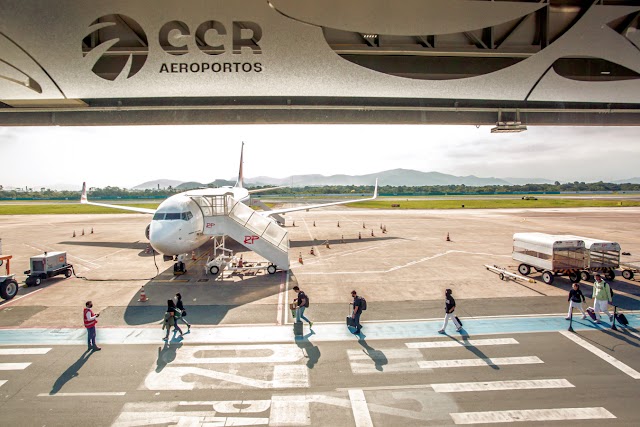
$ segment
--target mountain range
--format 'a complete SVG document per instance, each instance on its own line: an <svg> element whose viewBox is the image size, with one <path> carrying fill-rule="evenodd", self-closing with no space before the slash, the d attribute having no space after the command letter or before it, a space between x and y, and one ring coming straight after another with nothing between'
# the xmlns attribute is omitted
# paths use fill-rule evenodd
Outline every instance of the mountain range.
<svg viewBox="0 0 640 427"><path fill-rule="evenodd" d="M458 176L435 172L424 172L406 169L394 169L376 173L361 175L349 175L343 174L327 176L318 174L295 175L284 178L276 178L261 176L245 179L245 184L251 186L260 186L271 185L276 186L291 185L296 187L334 185L373 185L377 177L380 185L399 186L457 185L474 186L497 185L518 185L530 183L545 184L553 184L554 181L541 178L499 178L491 177L485 178L472 175L466 176ZM162 179L162 180L148 181L132 188L137 190L144 189L165 188L170 185L177 189L184 190L201 187L231 185L235 185L235 179L229 180L218 179L210 183L186 182Z"/></svg>

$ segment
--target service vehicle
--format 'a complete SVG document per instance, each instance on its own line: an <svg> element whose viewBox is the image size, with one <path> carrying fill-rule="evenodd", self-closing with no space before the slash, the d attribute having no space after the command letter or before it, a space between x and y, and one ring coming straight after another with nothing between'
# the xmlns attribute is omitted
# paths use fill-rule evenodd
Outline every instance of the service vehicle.
<svg viewBox="0 0 640 427"><path fill-rule="evenodd" d="M10 261L12 258L11 254L4 256L0 256L0 266L5 265L6 275L0 275L0 297L5 300L9 300L13 298L18 292L19 288L18 283L15 279L15 274L10 274Z"/></svg>
<svg viewBox="0 0 640 427"><path fill-rule="evenodd" d="M45 252L41 255L30 257L30 269L23 273L28 275L25 281L27 286L37 286L41 284L43 280L59 275L63 275L67 278L73 274L73 266L67 263L67 256L66 252Z"/></svg>
<svg viewBox="0 0 640 427"><path fill-rule="evenodd" d="M572 283L578 283L581 278L580 273L587 268L587 262L588 254L583 239L566 239L551 234L535 233L514 233L513 238L513 246L512 259L519 261L518 272L524 276L528 276L533 268L542 275L542 280L547 284L553 283L555 276L567 274Z"/></svg>

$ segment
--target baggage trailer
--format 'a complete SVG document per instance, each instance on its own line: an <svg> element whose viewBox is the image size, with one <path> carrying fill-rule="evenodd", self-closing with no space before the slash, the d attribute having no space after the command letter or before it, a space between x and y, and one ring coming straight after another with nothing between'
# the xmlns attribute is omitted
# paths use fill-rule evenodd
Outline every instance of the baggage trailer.
<svg viewBox="0 0 640 427"><path fill-rule="evenodd" d="M620 256L621 250L620 246L617 242L607 241L578 236L568 235L556 235L557 238L570 240L575 239L584 241L587 252L587 268L581 272L581 280L585 281L589 281L593 273L600 273L609 280L615 280L615 270L620 266Z"/></svg>
<svg viewBox="0 0 640 427"><path fill-rule="evenodd" d="M30 258L30 269L23 273L28 275L25 281L26 286L37 286L41 284L43 280L59 275L63 275L67 278L73 274L73 266L67 263L67 256L66 252L45 252L41 255L34 256Z"/></svg>
<svg viewBox="0 0 640 427"><path fill-rule="evenodd" d="M622 275L624 279L629 280L634 280L635 275L640 273L640 261L630 261L628 262L620 262L620 266L622 269Z"/></svg>
<svg viewBox="0 0 640 427"><path fill-rule="evenodd" d="M542 233L514 233L513 238L513 247L512 258L520 263L517 271L524 276L530 275L531 268L542 274L542 280L547 284L552 284L555 276L566 274L574 284L580 281L580 273L587 268L587 253L584 241L580 239L563 239L558 236Z"/></svg>

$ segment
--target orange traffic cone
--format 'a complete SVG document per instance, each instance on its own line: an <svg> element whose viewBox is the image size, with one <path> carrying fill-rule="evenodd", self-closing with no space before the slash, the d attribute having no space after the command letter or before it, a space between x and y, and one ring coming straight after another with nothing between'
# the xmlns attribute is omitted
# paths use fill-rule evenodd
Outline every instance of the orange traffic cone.
<svg viewBox="0 0 640 427"><path fill-rule="evenodd" d="M326 243L326 248L329 249L330 249L330 244L328 239L325 243Z"/></svg>
<svg viewBox="0 0 640 427"><path fill-rule="evenodd" d="M91 234L94 234L94 230L92 226L91 230Z"/></svg>
<svg viewBox="0 0 640 427"><path fill-rule="evenodd" d="M82 235L85 235L85 232L83 227L82 231Z"/></svg>
<svg viewBox="0 0 640 427"><path fill-rule="evenodd" d="M359 231L358 235L358 239L362 239L361 233Z"/></svg>
<svg viewBox="0 0 640 427"><path fill-rule="evenodd" d="M300 264L303 264L303 261L302 256L300 251L298 261Z"/></svg>
<svg viewBox="0 0 640 427"><path fill-rule="evenodd" d="M373 228L371 231L371 237L375 237L374 234Z"/></svg>
<svg viewBox="0 0 640 427"><path fill-rule="evenodd" d="M341 238L341 243L345 244L343 243L345 243L344 239L344 235L342 235Z"/></svg>
<svg viewBox="0 0 640 427"><path fill-rule="evenodd" d="M447 233L446 240L446 241L450 242L451 240L449 234L450 233Z"/></svg>
<svg viewBox="0 0 640 427"><path fill-rule="evenodd" d="M313 227L316 227L316 224L314 220L313 223Z"/></svg>
<svg viewBox="0 0 640 427"><path fill-rule="evenodd" d="M310 250L310 255L316 256L315 255L314 249L312 246Z"/></svg>
<svg viewBox="0 0 640 427"><path fill-rule="evenodd" d="M337 226L339 229L340 225L339 220L337 223Z"/></svg>
<svg viewBox="0 0 640 427"><path fill-rule="evenodd" d="M365 223L363 221L362 228L365 229L366 229Z"/></svg>
<svg viewBox="0 0 640 427"><path fill-rule="evenodd" d="M295 227L296 225L295 224L295 220L293 220L292 226Z"/></svg>
<svg viewBox="0 0 640 427"><path fill-rule="evenodd" d="M191 260L196 260L197 258L196 259L196 255L195 251L192 251L192 255Z"/></svg>
<svg viewBox="0 0 640 427"><path fill-rule="evenodd" d="M150 299L146 296L145 292L144 287L143 285L141 288L140 300L139 298L138 302L146 302Z"/></svg>
<svg viewBox="0 0 640 427"><path fill-rule="evenodd" d="M72 237L76 237L76 233L74 229Z"/></svg>

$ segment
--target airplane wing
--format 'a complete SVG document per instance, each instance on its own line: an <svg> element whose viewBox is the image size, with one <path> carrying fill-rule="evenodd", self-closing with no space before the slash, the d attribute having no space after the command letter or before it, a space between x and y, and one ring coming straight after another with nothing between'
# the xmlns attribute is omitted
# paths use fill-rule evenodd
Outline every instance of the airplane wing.
<svg viewBox="0 0 640 427"><path fill-rule="evenodd" d="M269 216L277 214L282 214L295 211L299 211L331 206L353 203L372 200L376 199L378 195L378 182L376 178L376 180L373 197L362 199L358 199L342 201L319 204L311 205L304 205L291 208L276 209L267 211L262 211L258 213L264 216Z"/></svg>
<svg viewBox="0 0 640 427"><path fill-rule="evenodd" d="M86 190L86 182L83 182L83 186L81 198L80 203L85 204L104 207L132 211L147 214L155 214L156 209L152 209L133 207L121 205L115 205L89 202L87 197Z"/></svg>

